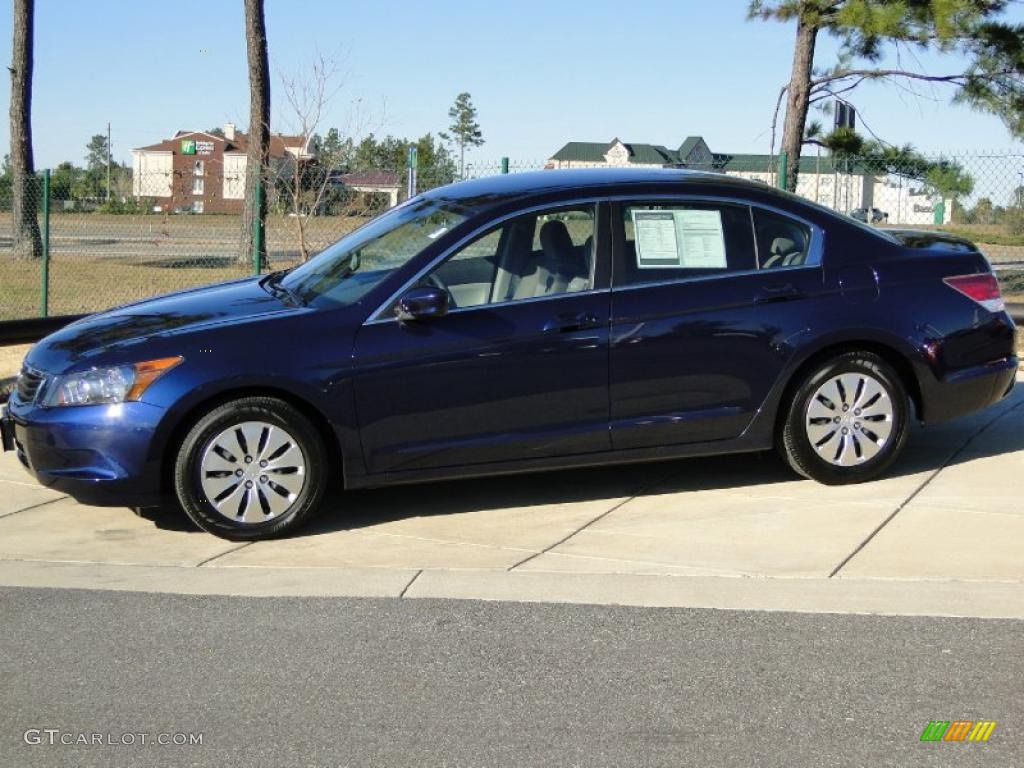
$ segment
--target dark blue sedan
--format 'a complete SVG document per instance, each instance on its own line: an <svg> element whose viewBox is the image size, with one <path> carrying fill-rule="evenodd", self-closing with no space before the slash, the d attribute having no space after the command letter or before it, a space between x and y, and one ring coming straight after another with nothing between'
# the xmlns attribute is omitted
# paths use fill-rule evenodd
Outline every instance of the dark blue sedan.
<svg viewBox="0 0 1024 768"><path fill-rule="evenodd" d="M467 476L777 448L796 472L829 485L870 480L894 464L907 439L910 418L932 424L986 407L1009 394L1016 373L1014 328L986 259L970 242L943 234L878 230L771 188L718 175L663 170L532 172L460 183L423 194L387 212L293 270L190 290L114 309L70 325L33 347L3 417L3 442L42 483L90 504L148 506L173 496L196 525L227 539L260 539L295 530L318 508L329 480L354 488Z"/></svg>

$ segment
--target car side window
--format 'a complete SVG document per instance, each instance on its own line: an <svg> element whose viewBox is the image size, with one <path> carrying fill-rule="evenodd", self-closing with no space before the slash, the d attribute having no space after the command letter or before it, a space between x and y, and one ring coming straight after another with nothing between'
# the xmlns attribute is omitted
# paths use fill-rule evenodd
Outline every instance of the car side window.
<svg viewBox="0 0 1024 768"><path fill-rule="evenodd" d="M640 202L623 205L620 255L615 266L614 283L618 287L679 280L728 272L757 269L750 212L746 205L695 202L647 203Z"/></svg>
<svg viewBox="0 0 1024 768"><path fill-rule="evenodd" d="M805 225L786 216L762 209L753 208L758 254L761 269L766 269L790 266L800 266L806 263L809 255L810 243L810 229Z"/></svg>
<svg viewBox="0 0 1024 768"><path fill-rule="evenodd" d="M460 249L419 282L442 287L449 291L453 308L466 308L589 290L593 287L595 214L593 204L525 214L511 219L479 237Z"/></svg>
<svg viewBox="0 0 1024 768"><path fill-rule="evenodd" d="M498 261L498 252L501 240L501 230L496 229L474 240L440 265L434 270L432 283L446 288L450 292L452 306L464 307L481 305L488 303L495 277Z"/></svg>

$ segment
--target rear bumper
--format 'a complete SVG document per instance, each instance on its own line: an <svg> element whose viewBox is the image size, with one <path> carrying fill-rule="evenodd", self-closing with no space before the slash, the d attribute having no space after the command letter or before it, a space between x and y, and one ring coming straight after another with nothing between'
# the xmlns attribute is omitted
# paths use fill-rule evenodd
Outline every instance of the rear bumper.
<svg viewBox="0 0 1024 768"><path fill-rule="evenodd" d="M13 397L2 413L3 450L12 450L25 468L40 484L71 496L82 503L98 506L146 506L160 502L160 456L153 443L153 436L164 410L138 402L108 405L67 408L46 408L20 403Z"/></svg>
<svg viewBox="0 0 1024 768"><path fill-rule="evenodd" d="M928 424L943 422L984 408L997 402L1007 396L1013 389L1018 369L1018 360L1015 355L986 364L962 369L950 374L941 380L933 379L922 387L923 411L923 421Z"/></svg>

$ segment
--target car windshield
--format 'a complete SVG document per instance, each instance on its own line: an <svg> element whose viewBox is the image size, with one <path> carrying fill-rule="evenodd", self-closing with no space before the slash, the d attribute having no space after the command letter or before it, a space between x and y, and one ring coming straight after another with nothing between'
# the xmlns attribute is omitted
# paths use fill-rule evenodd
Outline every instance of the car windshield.
<svg viewBox="0 0 1024 768"><path fill-rule="evenodd" d="M281 283L302 303L317 306L340 306L354 303L394 272L406 264L427 246L466 220L466 214L450 201L419 197L393 209L374 219L327 248L306 263L294 269L281 279Z"/></svg>

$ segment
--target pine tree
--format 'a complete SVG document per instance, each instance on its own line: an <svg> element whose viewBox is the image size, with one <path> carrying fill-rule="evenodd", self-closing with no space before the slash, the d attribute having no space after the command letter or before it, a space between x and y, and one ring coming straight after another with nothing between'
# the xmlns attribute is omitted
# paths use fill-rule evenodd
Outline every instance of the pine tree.
<svg viewBox="0 0 1024 768"><path fill-rule="evenodd" d="M953 87L953 100L999 116L1014 136L1024 137L1024 25L1004 23L998 19L1009 3L1003 0L752 0L747 14L750 18L796 22L796 35L790 81L780 91L776 108L776 120L783 99L787 100L781 148L787 155L787 186L795 191L809 105L820 100L847 94L865 81L919 80ZM909 68L877 66L885 53L893 48L958 54L968 61L963 71L936 75ZM832 66L815 69L815 50L818 34L824 31L841 41L838 59Z"/></svg>
<svg viewBox="0 0 1024 768"><path fill-rule="evenodd" d="M38 189L34 173L31 121L34 4L33 0L13 0L13 36L11 74L10 127L10 155L13 237L13 251L19 258L42 258L42 239L37 219Z"/></svg>
<svg viewBox="0 0 1024 768"><path fill-rule="evenodd" d="M267 208L267 194L257 195L257 188L262 182L266 171L269 153L270 91L268 53L263 0L244 0L247 53L250 90L250 125L249 129L246 168L245 200L242 220L241 245L238 259L240 263L251 263L254 245L254 227L258 225L262 231L265 227ZM264 236L260 243L259 261L261 268L266 262L266 240Z"/></svg>
<svg viewBox="0 0 1024 768"><path fill-rule="evenodd" d="M461 179L465 174L465 147L480 147L484 142L483 136L477 120L477 112L471 101L471 95L467 92L462 92L457 96L453 105L449 110L448 115L452 120L448 133L443 132L438 135L444 140L455 143L459 149L459 174Z"/></svg>

